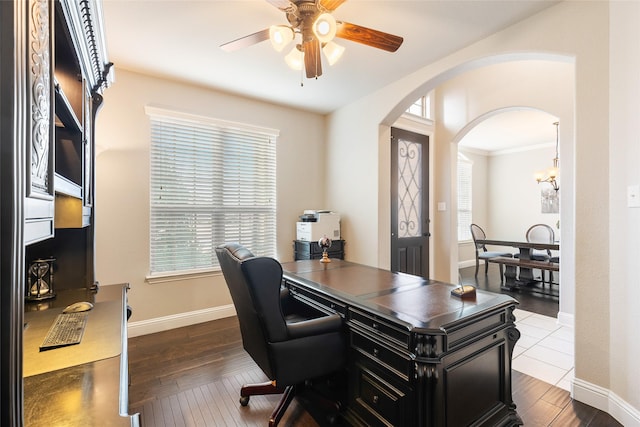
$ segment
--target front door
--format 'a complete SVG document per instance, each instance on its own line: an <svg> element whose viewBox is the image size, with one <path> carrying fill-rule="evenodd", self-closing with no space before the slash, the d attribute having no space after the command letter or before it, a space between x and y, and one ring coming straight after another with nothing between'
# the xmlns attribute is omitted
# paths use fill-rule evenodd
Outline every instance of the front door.
<svg viewBox="0 0 640 427"><path fill-rule="evenodd" d="M419 134L396 128L391 128L391 270L395 272L402 272L429 278L429 180L429 136Z"/></svg>

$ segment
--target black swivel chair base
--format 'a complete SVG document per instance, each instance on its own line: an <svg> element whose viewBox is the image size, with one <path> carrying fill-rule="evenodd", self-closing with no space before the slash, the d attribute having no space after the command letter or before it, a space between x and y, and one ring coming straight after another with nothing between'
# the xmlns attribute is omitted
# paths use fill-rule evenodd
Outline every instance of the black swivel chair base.
<svg viewBox="0 0 640 427"><path fill-rule="evenodd" d="M277 386L274 381L268 381L263 383L243 385L241 389L241 396L239 401L242 406L247 406L249 402L250 396L257 395L284 394L271 414L269 421L269 427L276 427L279 423L288 407L295 396L304 388L305 395L325 409L337 414L340 410L342 405L339 401L330 400L320 395L304 386L287 386L284 388ZM332 416L330 417L331 425L337 418Z"/></svg>

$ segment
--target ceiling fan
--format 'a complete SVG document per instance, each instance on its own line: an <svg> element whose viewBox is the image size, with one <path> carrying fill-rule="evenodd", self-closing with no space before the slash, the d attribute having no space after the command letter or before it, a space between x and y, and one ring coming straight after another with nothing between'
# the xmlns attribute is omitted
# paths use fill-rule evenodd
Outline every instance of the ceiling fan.
<svg viewBox="0 0 640 427"><path fill-rule="evenodd" d="M307 78L316 78L322 75L321 51L325 54L330 65L334 64L344 51L344 47L338 45L333 41L334 37L352 41L394 53L399 48L403 41L401 37L342 21L336 21L331 13L347 0L265 0L284 12L290 25L272 25L271 27L226 43L219 46L226 51L234 51L269 39L276 50L280 51L295 38L298 33L301 37L301 42L297 44L284 59L292 69L305 69Z"/></svg>

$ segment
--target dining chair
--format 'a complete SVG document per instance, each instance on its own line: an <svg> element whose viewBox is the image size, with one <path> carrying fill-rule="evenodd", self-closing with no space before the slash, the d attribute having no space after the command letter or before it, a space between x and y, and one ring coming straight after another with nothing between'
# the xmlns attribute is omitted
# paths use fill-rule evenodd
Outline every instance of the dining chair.
<svg viewBox="0 0 640 427"><path fill-rule="evenodd" d="M472 237L474 242L476 258L476 263L475 276L477 277L479 269L479 261L484 259L485 267L485 275L488 275L488 259L500 257L507 257L511 258L512 254L509 252L488 251L484 243L478 243L477 240L482 240L486 239L486 235L483 229L476 224L471 224L470 227ZM501 280L503 277L503 264L499 264L500 274Z"/></svg>
<svg viewBox="0 0 640 427"><path fill-rule="evenodd" d="M553 228L545 224L535 224L528 229L526 233L526 241L532 243L555 243L555 234ZM532 249L531 260L549 261L552 257L551 249L544 250ZM549 283L552 283L553 279L553 272L549 270ZM543 283L545 282L544 271L542 271L541 274Z"/></svg>

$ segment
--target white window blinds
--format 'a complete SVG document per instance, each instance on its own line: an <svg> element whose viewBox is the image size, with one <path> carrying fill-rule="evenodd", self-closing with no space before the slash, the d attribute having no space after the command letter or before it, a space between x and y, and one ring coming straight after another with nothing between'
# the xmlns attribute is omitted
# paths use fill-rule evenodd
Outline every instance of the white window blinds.
<svg viewBox="0 0 640 427"><path fill-rule="evenodd" d="M464 154L459 153L457 165L457 182L458 222L458 241L471 240L470 226L472 222L472 163Z"/></svg>
<svg viewBox="0 0 640 427"><path fill-rule="evenodd" d="M210 269L219 267L214 247L226 242L238 242L259 256L275 256L276 248L276 146L277 131L164 110L148 106L146 110L151 122L150 177L150 267L152 275Z"/></svg>

